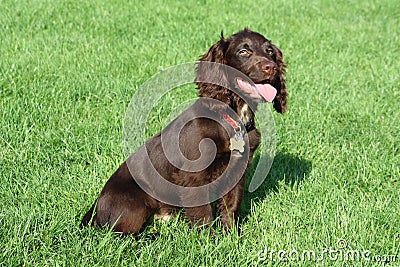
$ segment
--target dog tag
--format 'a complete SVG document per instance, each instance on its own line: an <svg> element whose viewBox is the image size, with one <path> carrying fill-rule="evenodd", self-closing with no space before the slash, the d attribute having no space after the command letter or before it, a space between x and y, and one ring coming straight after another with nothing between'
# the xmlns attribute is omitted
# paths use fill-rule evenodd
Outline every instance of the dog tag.
<svg viewBox="0 0 400 267"><path fill-rule="evenodd" d="M236 150L242 153L244 152L245 140L244 142L243 137L238 131L233 138L230 138L230 150L232 151Z"/></svg>

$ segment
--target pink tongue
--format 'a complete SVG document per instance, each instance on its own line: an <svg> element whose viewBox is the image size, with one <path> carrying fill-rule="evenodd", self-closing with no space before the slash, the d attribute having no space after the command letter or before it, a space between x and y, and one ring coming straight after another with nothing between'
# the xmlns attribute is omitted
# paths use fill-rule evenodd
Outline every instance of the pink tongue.
<svg viewBox="0 0 400 267"><path fill-rule="evenodd" d="M268 84L255 84L256 88L259 93L266 101L271 102L272 102L276 95L277 91L272 85Z"/></svg>
<svg viewBox="0 0 400 267"><path fill-rule="evenodd" d="M272 85L268 84L255 84L255 86L251 85L250 84L250 83L240 78L237 78L237 82L241 90L247 94L249 94L251 98L261 99L270 102L272 102L276 95L277 91Z"/></svg>

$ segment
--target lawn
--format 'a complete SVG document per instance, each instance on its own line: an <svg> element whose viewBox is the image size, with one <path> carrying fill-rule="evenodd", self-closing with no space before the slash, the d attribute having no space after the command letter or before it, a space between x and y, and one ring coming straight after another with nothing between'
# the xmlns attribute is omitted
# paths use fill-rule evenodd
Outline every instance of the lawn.
<svg viewBox="0 0 400 267"><path fill-rule="evenodd" d="M399 132L400 104L400 10L396 0L307 1L289 0L265 1L89 1L3 0L0 6L0 266L286 266L381 266L384 261L390 266L400 266L400 136ZM287 63L287 88L290 95L288 111L284 116L274 113L277 139L276 156L271 170L262 186L252 193L246 191L240 215L240 232L223 233L217 226L215 235L191 229L181 215L166 224L158 223L148 226L139 237L122 237L105 230L89 228L79 229L80 219L94 200L108 178L125 158L122 143L123 120L130 100L143 83L159 71L178 64L195 61L217 40L222 29L227 36L245 27L260 32L280 47ZM195 93L194 86L185 90L178 90L163 99L165 104L191 98ZM154 134L168 115L169 108L161 108L148 123L150 134Z"/></svg>

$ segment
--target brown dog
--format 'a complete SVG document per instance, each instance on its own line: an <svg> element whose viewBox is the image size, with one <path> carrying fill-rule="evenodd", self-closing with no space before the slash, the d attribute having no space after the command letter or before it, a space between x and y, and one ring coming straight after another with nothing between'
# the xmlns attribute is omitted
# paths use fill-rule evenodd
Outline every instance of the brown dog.
<svg viewBox="0 0 400 267"><path fill-rule="evenodd" d="M115 232L134 233L139 231L147 219L154 214L163 216L168 214L177 207L183 207L185 217L193 224L206 225L213 221L211 205L206 201L216 194L222 196L216 201L223 228L227 228L233 225L242 199L245 177L244 172L250 164L254 152L260 141L260 135L254 124L254 112L259 102L273 101L275 110L283 114L286 109L286 90L283 76L285 67L281 51L262 35L246 28L226 39L221 34L221 39L209 49L207 53L201 57L196 74L196 81L199 91L199 100L170 124L161 132L150 139L120 166L106 183L97 200L83 218L81 225L86 226L91 220L94 225L111 227ZM188 192L184 193L174 192L153 180L157 173L172 184L187 188L201 187L216 181L222 176L231 179L215 191ZM190 170L179 158L175 158L163 144L172 140L179 135L179 150L185 158L192 162L208 154L213 155L212 160L203 168ZM241 75L232 76L219 65L211 67L204 62L213 62L226 65L240 71ZM154 195L175 197L178 202L166 201ZM181 128L180 121L186 118L194 118ZM212 145L200 144L205 139L214 141ZM227 88L229 85L238 89L237 93Z"/></svg>

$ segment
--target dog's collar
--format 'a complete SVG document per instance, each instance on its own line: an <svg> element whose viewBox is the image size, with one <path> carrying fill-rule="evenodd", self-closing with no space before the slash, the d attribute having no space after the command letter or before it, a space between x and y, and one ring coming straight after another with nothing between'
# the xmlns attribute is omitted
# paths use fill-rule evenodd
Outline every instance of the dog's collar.
<svg viewBox="0 0 400 267"><path fill-rule="evenodd" d="M236 131L241 131L241 127L239 123L237 122L225 112L221 111L220 113L223 119L230 124L232 128ZM244 126L247 132L248 132L255 129L255 126L254 121L252 118L251 120L247 122Z"/></svg>
<svg viewBox="0 0 400 267"><path fill-rule="evenodd" d="M225 112L223 111L220 112L220 113L223 119L231 125L231 126L235 131L236 132L241 131L241 127L239 123L237 122Z"/></svg>
<svg viewBox="0 0 400 267"><path fill-rule="evenodd" d="M239 155L245 151L245 145L244 136L246 132L246 130L241 125L241 124L236 121L225 112L221 111L220 113L223 119L233 128L235 133L233 137L231 138L230 139L230 145L229 147L232 152L237 151L241 153Z"/></svg>

